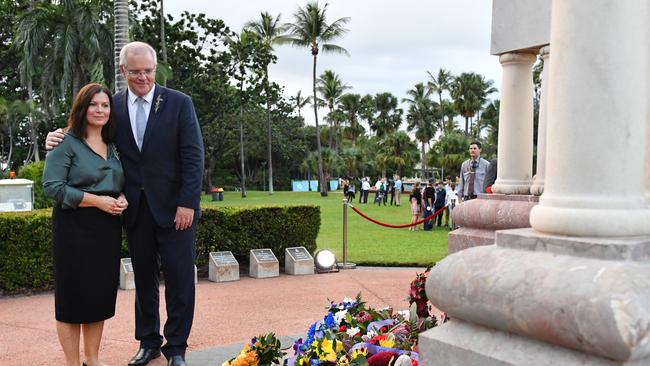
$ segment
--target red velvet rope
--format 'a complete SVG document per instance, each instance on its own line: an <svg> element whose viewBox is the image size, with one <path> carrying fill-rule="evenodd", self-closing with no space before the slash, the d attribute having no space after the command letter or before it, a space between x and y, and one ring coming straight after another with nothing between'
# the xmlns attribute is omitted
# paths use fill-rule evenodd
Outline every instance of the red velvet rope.
<svg viewBox="0 0 650 366"><path fill-rule="evenodd" d="M414 223L404 224L400 225L396 225L384 223L371 218L366 215L350 204L353 211L357 213L362 217L369 221L382 226L392 228L404 228L418 225L419 224L431 219L439 214L444 211L447 206L445 206L432 214L432 215Z"/></svg>

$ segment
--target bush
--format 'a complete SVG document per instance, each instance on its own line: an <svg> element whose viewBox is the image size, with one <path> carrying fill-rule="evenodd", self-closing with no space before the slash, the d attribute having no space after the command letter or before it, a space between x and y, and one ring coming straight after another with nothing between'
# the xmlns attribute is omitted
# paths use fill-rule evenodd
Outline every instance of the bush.
<svg viewBox="0 0 650 366"><path fill-rule="evenodd" d="M53 266L51 248L51 210L37 210L39 211L8 213L0 214L0 290L14 290L18 288L40 288L49 287L53 280Z"/></svg>
<svg viewBox="0 0 650 366"><path fill-rule="evenodd" d="M196 263L199 268L207 264L209 251L231 251L240 258L247 258L250 249L263 248L271 248L282 264L284 260L284 251L286 247L305 246L312 254L316 248L316 240L320 224L320 208L316 206L288 206L286 207L256 207L240 208L218 207L203 208L197 229L196 251L197 255ZM11 292L22 289L41 289L51 287L53 283L53 266L51 248L51 210L44 209L28 212L0 213L0 292ZM126 245L124 240L122 246L122 253L127 256Z"/></svg>
<svg viewBox="0 0 650 366"><path fill-rule="evenodd" d="M251 249L264 248L270 248L283 266L284 260L284 250L288 247L303 246L312 254L316 248L316 240L320 225L320 206L279 206L277 207L250 207L244 208L218 207L202 208L202 216L197 231L197 267L207 264L209 252L218 251L232 251L235 256L247 258Z"/></svg>
<svg viewBox="0 0 650 366"><path fill-rule="evenodd" d="M18 173L18 177L31 180L34 182L34 208L39 209L52 207L54 201L43 193L42 181L42 177L45 164L44 160L37 163L33 162L26 165L20 169Z"/></svg>

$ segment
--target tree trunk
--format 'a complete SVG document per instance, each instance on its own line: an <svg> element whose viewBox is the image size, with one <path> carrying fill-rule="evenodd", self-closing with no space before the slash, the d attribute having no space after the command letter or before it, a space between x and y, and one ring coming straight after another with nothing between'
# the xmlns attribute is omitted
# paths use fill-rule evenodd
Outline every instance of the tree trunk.
<svg viewBox="0 0 650 366"><path fill-rule="evenodd" d="M272 152L272 131L271 127L270 104L269 86L268 71L268 64L265 68L266 92L266 100L267 104L266 108L267 126L267 138L268 158L267 156L268 164L268 185L269 189L268 194L271 195L274 193L273 182L273 175Z"/></svg>
<svg viewBox="0 0 650 366"><path fill-rule="evenodd" d="M128 43L128 28L129 24L128 13L128 0L114 0L114 43L115 73L115 80L114 89L116 93L128 87L126 81L119 68L119 55L122 47Z"/></svg>
<svg viewBox="0 0 650 366"><path fill-rule="evenodd" d="M334 126L334 122L332 118L332 108L329 108L329 118L328 125L329 123L328 140L329 138L328 145L329 149L331 150L333 146L333 140Z"/></svg>
<svg viewBox="0 0 650 366"><path fill-rule="evenodd" d="M314 111L316 130L317 147L318 161L319 179L320 191L321 196L325 197L328 195L324 180L323 167L321 147L320 134L320 129L318 119L317 107L318 107L316 91L316 75L317 59L317 55L313 55L313 83Z"/></svg>
<svg viewBox="0 0 650 366"><path fill-rule="evenodd" d="M240 85L240 120L239 124L240 130L240 152L241 174L241 195L244 199L247 197L246 190L246 178L245 165L243 129L244 108L243 91L243 80Z"/></svg>
<svg viewBox="0 0 650 366"><path fill-rule="evenodd" d="M38 141L37 128L37 124L34 120L32 112L32 105L33 101L32 97L33 95L32 82L30 78L27 87L28 96L28 100L30 111L28 117L29 124L30 128L30 138L32 142L34 151L34 161L38 163L40 160L39 145Z"/></svg>
<svg viewBox="0 0 650 366"><path fill-rule="evenodd" d="M423 141L421 141L421 177L424 178L425 176L425 142Z"/></svg>
<svg viewBox="0 0 650 366"><path fill-rule="evenodd" d="M469 118L466 116L464 116L465 120L465 134L468 135L469 135Z"/></svg>
<svg viewBox="0 0 650 366"><path fill-rule="evenodd" d="M162 60L165 65L168 63L167 52L165 32L165 24L164 7L163 5L164 1L160 0L160 14L159 12L160 20L160 38L161 52ZM162 80L162 85L166 87L166 78Z"/></svg>

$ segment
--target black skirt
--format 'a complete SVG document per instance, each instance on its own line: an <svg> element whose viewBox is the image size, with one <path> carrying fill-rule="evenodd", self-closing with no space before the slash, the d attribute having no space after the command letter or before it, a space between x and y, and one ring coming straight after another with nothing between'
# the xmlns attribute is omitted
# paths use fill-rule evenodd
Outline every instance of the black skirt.
<svg viewBox="0 0 650 366"><path fill-rule="evenodd" d="M117 291L119 284L119 268L121 233L121 226L119 216L111 215L95 208L62 209L56 205L53 210L52 225L53 251L55 283L55 314L56 320L67 323L90 323L104 320L114 316Z"/></svg>

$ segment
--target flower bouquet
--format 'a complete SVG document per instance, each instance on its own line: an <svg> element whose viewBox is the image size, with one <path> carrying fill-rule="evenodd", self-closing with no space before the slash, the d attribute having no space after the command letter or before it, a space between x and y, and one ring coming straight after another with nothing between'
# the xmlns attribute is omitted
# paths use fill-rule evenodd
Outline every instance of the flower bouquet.
<svg viewBox="0 0 650 366"><path fill-rule="evenodd" d="M223 363L222 366L268 366L274 364L280 364L280 361L286 353L281 350L280 341L276 338L274 333L269 333L265 335L252 338L250 342L245 345L238 355L230 360Z"/></svg>

